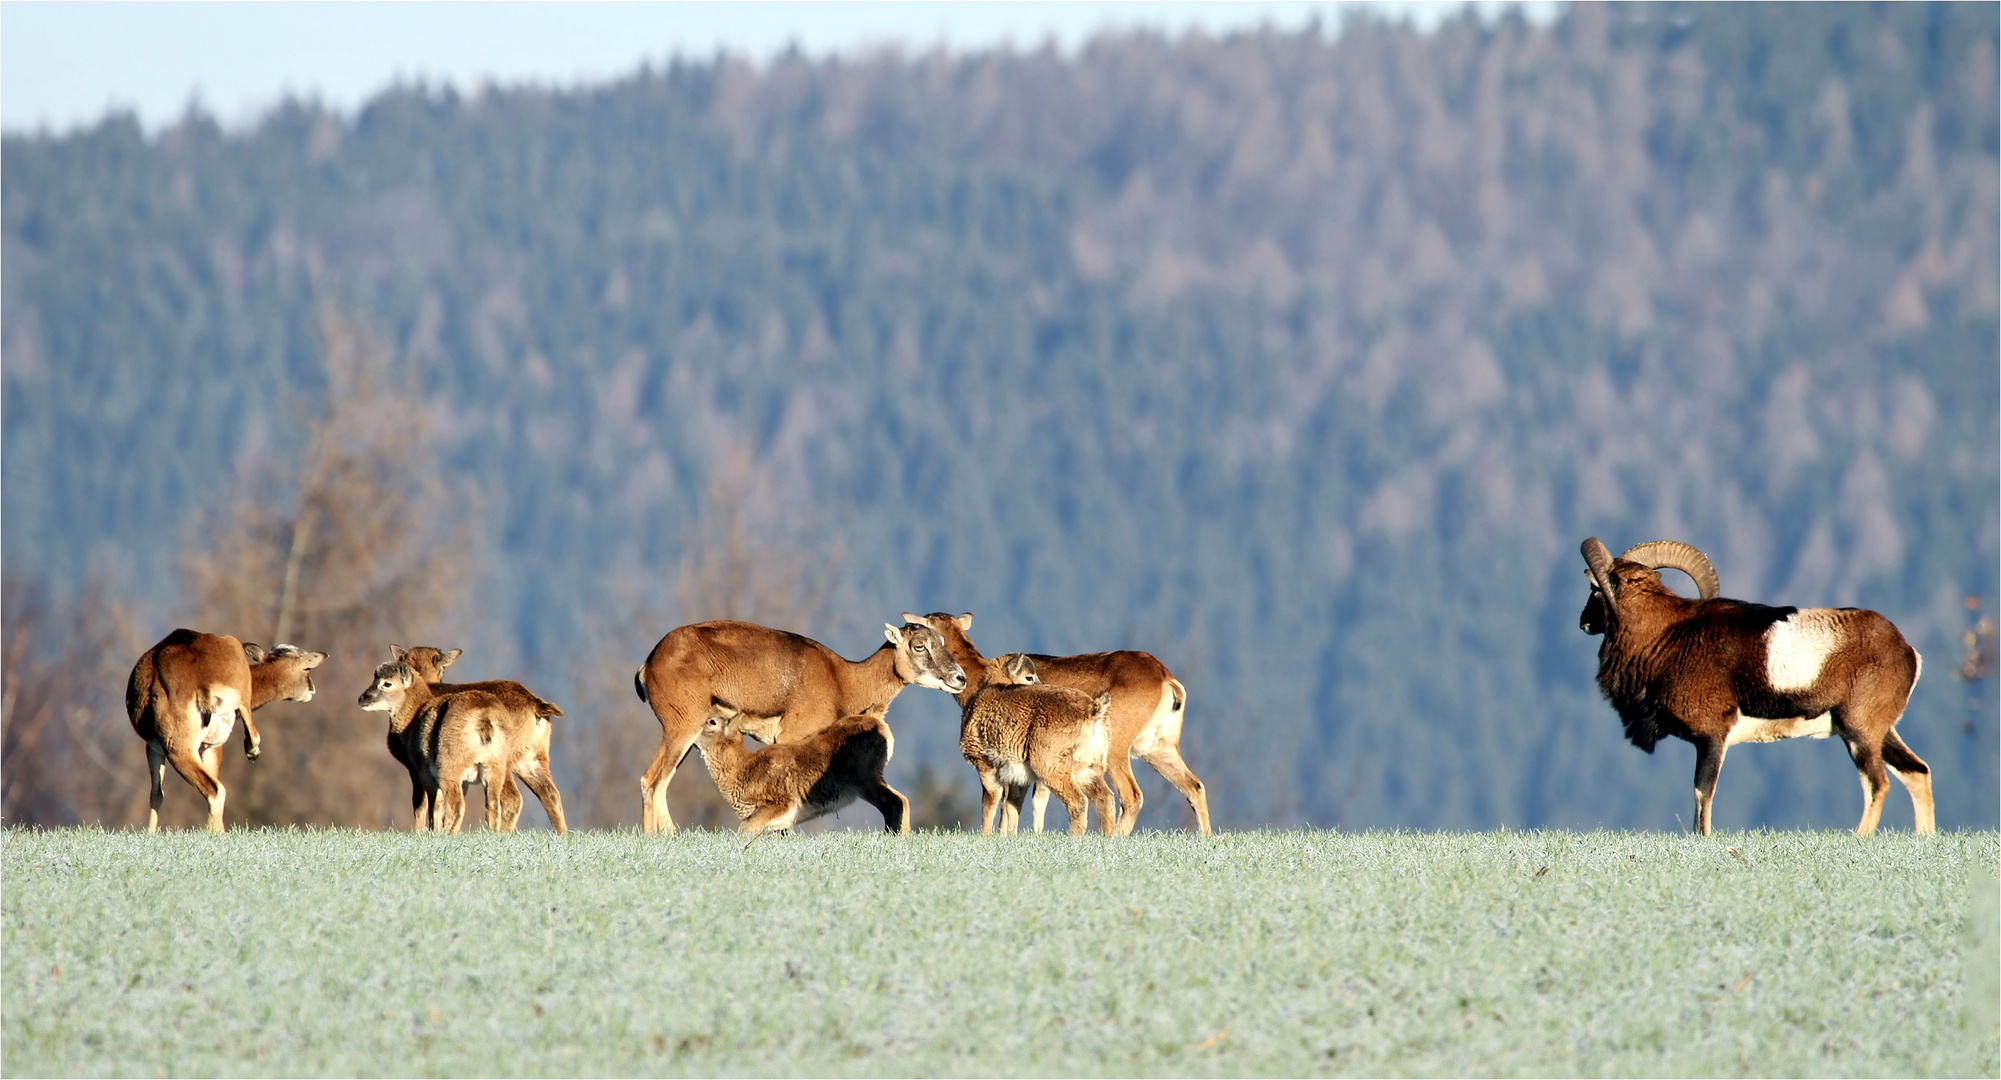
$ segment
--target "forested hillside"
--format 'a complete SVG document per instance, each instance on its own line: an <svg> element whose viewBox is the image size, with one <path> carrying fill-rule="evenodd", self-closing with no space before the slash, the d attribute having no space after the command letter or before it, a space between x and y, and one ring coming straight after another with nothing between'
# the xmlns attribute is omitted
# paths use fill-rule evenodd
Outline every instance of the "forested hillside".
<svg viewBox="0 0 2001 1080"><path fill-rule="evenodd" d="M1083 50L689 61L589 89L390 90L351 118L295 103L238 132L197 115L152 138L123 116L71 134L7 137L0 152L4 293L4 543L10 634L36 594L56 613L117 598L137 646L224 609L192 583L250 499L295 514L343 377L331 343L358 335L390 400L380 422L424 429L396 467L424 474L415 520L464 522L465 536L426 554L468 574L462 616L349 604L342 625L365 639L467 647L464 677L518 676L569 707L571 740L556 751L564 791L602 787L596 821L630 819L657 728L628 679L666 628L729 611L778 619L859 658L900 611L973 611L987 652L1148 648L1170 663L1192 694L1183 753L1208 784L1219 824L1675 826L1689 811L1690 751L1632 749L1592 681L1597 643L1576 629L1585 591L1578 541L1689 540L1715 559L1726 594L1764 602L1882 609L1928 659L1902 733L1936 770L1941 827L1997 823L1994 684L1955 681L1971 596L1993 611L2001 549L1997 15L1993 5L1570 7L1553 26L1462 18L1429 33L1380 22L1222 37L1102 36ZM1857 784L1835 740L1736 751L1719 787L1717 824L1853 826ZM90 713L25 749L10 719L8 770L37 753L52 773L144 769L117 697L133 654L104 658ZM949 700L912 690L894 708L900 784L924 764L972 801ZM313 709L259 716L270 749L303 720L380 747L379 718L348 705L380 652L329 670ZM283 529L263 556L228 556L276 610ZM384 822L383 811L265 804L262 819ZM1152 826L1182 822L1180 800L1144 768ZM83 803L8 799L11 817L89 817ZM707 569L741 564L762 592L716 592ZM270 624L215 629L268 640ZM1910 824L1901 790L1886 821Z"/></svg>

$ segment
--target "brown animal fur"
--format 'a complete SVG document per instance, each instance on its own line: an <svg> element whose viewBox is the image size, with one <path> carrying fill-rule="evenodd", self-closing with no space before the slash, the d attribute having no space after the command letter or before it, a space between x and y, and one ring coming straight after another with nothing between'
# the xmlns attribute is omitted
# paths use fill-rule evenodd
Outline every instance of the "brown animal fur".
<svg viewBox="0 0 2001 1080"><path fill-rule="evenodd" d="M547 724L529 711L494 694L472 690L437 696L406 662L394 661L379 665L370 684L357 701L364 710L389 712L391 737L399 742L413 785L413 830L458 831L463 823L465 786L478 781L486 787L486 824L491 831L511 831L517 823L520 803L518 792L508 798L516 765L532 752L516 744L517 739L540 744L546 762ZM550 782L547 796L538 790L557 832L566 832L559 798Z"/></svg>
<svg viewBox="0 0 2001 1080"><path fill-rule="evenodd" d="M1063 657L1029 654L1044 685L1070 687L1093 697L1109 693L1112 699L1105 723L1109 740L1107 777L1119 799L1118 834L1131 833L1144 800L1129 759L1136 755L1153 767L1187 798L1201 835L1212 832L1204 786L1181 757L1179 746L1186 702L1186 690L1160 660L1145 652L1128 650ZM967 635L973 615L904 615L906 623L927 625L940 633L954 657L969 673L982 670L988 662ZM1041 831L1048 790L1040 789L1036 792L1035 829ZM956 695L963 708L970 695L970 688Z"/></svg>
<svg viewBox="0 0 2001 1080"><path fill-rule="evenodd" d="M1715 787L1728 746L1741 742L1763 742L1799 736L1841 736L1861 777L1866 806L1855 833L1869 836L1877 827L1893 772L1912 796L1916 832L1932 833L1935 819L1928 765L1904 744L1895 731L1919 675L1921 659L1887 618L1871 610L1774 607L1721 598L1688 600L1665 587L1655 567L1605 554L1611 610L1596 578L1579 626L1588 633L1602 633L1598 684L1620 714L1630 741L1650 752L1661 737L1676 736L1696 746L1695 830L1709 835ZM1797 636L1775 639L1770 632L1781 624ZM1587 564L1597 540L1585 541ZM1771 656L1774 644L1794 655ZM1785 686L1775 686L1774 671L1784 675Z"/></svg>
<svg viewBox="0 0 2001 1080"><path fill-rule="evenodd" d="M742 730L769 744L795 743L848 717L886 708L906 685L916 684L956 693L966 685L967 675L947 651L939 633L928 626L884 627L888 643L862 662L850 662L819 643L799 635L742 622L716 621L688 625L673 630L659 642L635 677L635 691L652 709L664 732L661 746L642 776L642 825L647 833L675 830L666 800L669 781L705 724L713 702L724 701L743 712Z"/></svg>
<svg viewBox="0 0 2001 1080"><path fill-rule="evenodd" d="M555 787L550 765L551 719L564 716L563 710L511 680L487 680L468 683L442 683L442 671L462 655L462 649L443 650L427 646L406 648L392 643L390 647L394 659L410 664L418 679L430 685L432 695L441 696L468 691L489 692L509 707L506 716L514 726L508 731L509 743L517 754L509 772L538 795L558 834L567 832L559 791ZM501 802L502 831L513 831L517 826L523 803L516 784L503 777L494 792ZM391 754L404 764L398 738L392 733L388 741Z"/></svg>
<svg viewBox="0 0 2001 1080"><path fill-rule="evenodd" d="M1104 780L1109 740L1105 722L1111 695L1090 696L1066 687L1039 685L1035 663L1023 654L1009 654L989 660L981 670L981 678L962 706L961 752L978 773L982 789L982 834L993 835L995 812L1004 796L1007 806L1000 832L1010 835L1017 830L1022 799L1031 781L1056 794L1068 812L1073 836L1088 831L1088 806L1096 804L1103 833L1114 836L1118 824L1111 790Z"/></svg>
<svg viewBox="0 0 2001 1080"><path fill-rule="evenodd" d="M151 785L148 831L156 831L164 793L164 769L168 761L209 803L208 829L221 833L226 790L220 779L220 750L238 719L243 723L245 756L254 761L261 752L261 738L251 717L254 710L276 700L310 701L314 692L310 672L326 655L282 644L269 652L229 636L200 633L183 628L174 631L139 658L128 680L126 707L135 732L146 742Z"/></svg>
<svg viewBox="0 0 2001 1080"><path fill-rule="evenodd" d="M882 715L885 706L864 714L843 718L795 742L770 745L753 753L742 745L741 711L714 700L695 743L717 787L742 820L741 832L748 834L786 830L802 822L834 812L861 798L883 813L886 831L902 834L910 832L908 800L883 780L883 772L893 753L893 736Z"/></svg>

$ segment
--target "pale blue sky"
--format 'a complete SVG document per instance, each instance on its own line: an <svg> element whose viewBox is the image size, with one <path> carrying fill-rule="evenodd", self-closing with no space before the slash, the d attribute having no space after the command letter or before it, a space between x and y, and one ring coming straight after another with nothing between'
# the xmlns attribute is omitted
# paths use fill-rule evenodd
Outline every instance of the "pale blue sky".
<svg viewBox="0 0 2001 1080"><path fill-rule="evenodd" d="M1159 0L948 4L870 0L752 3L355 2L252 3L6 2L0 4L0 126L11 133L44 127L59 131L96 121L112 106L133 109L153 131L182 115L192 97L227 124L241 125L292 92L349 111L399 78L475 88L483 82L571 85L614 78L676 54L709 57L719 49L761 60L795 43L809 54L850 53L894 42L911 49L1033 48L1049 40L1071 50L1099 29L1145 25L1177 35L1198 27L1213 33L1270 23L1291 30L1318 16L1329 34L1338 29L1344 8L1362 6L1427 27L1460 11L1461 3L1385 0L1364 4L1278 0L1163 2ZM1554 3L1523 4L1532 19L1552 18ZM1489 17L1503 5L1476 4Z"/></svg>

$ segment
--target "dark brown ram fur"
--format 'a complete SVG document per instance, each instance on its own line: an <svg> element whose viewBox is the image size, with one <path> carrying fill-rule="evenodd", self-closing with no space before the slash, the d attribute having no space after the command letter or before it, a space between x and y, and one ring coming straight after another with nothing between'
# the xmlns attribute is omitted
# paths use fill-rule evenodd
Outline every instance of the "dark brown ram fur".
<svg viewBox="0 0 2001 1080"><path fill-rule="evenodd" d="M1621 717L1629 741L1650 753L1662 737L1679 737L1696 747L1696 831L1709 834L1715 785L1728 747L1739 742L1760 742L1800 736L1841 736L1861 777L1866 805L1856 833L1867 836L1877 828L1892 772L1913 796L1916 831L1929 834L1935 824L1928 766L1900 740L1895 730L1917 678L1922 660L1886 617L1869 610L1774 607L1718 597L1685 599L1664 586L1653 560L1612 559L1595 537L1584 544L1592 579L1592 592L1580 617L1580 630L1605 636L1600 648L1598 683ZM1714 572L1695 549L1669 544L1692 555L1714 590Z"/></svg>

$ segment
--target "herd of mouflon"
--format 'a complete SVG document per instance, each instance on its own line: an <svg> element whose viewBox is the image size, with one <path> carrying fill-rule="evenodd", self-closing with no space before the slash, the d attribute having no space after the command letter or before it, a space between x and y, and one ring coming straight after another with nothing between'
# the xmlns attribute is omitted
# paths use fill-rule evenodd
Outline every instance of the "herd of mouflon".
<svg viewBox="0 0 2001 1080"><path fill-rule="evenodd" d="M1093 809L1106 836L1132 831L1144 800L1130 761L1142 758L1187 797L1201 834L1211 832L1206 790L1179 754L1187 692L1162 662L1144 651L984 657L969 637L973 615L903 614L874 655L853 663L805 636L743 622L715 621L681 626L661 639L634 676L634 689L662 725L661 746L641 777L643 830L673 832L666 794L677 767L693 747L748 834L785 830L861 799L880 811L889 832L910 832L909 801L883 778L895 746L886 711L903 688L916 684L950 693L961 706L961 749L982 785L981 832L1015 833L1031 786L1038 833L1052 794L1065 805L1072 833L1084 833ZM1655 540L1615 556L1594 536L1582 545L1590 587L1579 629L1601 637L1598 681L1633 743L1649 751L1667 735L1696 746L1696 831L1709 833L1714 788L1729 746L1797 737L1841 737L1862 779L1866 803L1858 834L1876 830L1892 774L1910 791L1918 833L1934 831L1930 770L1895 732L1923 664L1889 620L1871 610L1774 607L1722 598L1710 560L1688 544ZM470 783L482 784L487 828L512 832L523 807L517 780L536 794L558 834L568 830L550 762L551 723L563 710L513 680L446 683L443 674L462 651L392 645L357 703L389 715L387 750L410 773L414 830L459 831ZM127 683L127 714L147 748L151 786L149 830L157 830L167 763L209 802L208 829L224 829L220 753L240 719L246 756L261 753L253 712L272 701L311 701L312 671L326 655L283 643L268 650L228 637L179 628L140 657ZM1681 597L1661 583L1662 569L1679 569L1697 583L1697 599Z"/></svg>

